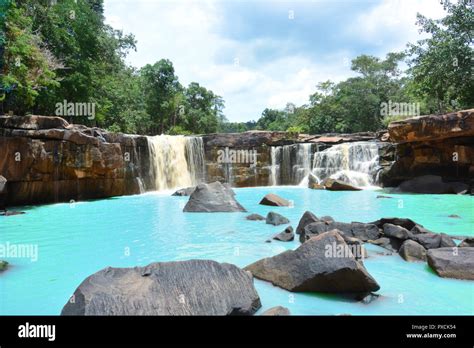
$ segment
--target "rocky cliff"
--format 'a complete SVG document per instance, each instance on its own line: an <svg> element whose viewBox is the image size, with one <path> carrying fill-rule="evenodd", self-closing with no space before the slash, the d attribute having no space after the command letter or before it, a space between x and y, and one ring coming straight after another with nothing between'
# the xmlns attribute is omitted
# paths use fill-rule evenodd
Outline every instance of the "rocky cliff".
<svg viewBox="0 0 474 348"><path fill-rule="evenodd" d="M404 180L423 175L437 175L448 181L462 181L470 183L474 175L474 109L471 109L442 115L430 115L417 117L391 123L388 129L390 141L396 144L393 148L388 147L384 149L385 158L394 160L393 164L388 165L380 177L384 186L395 186Z"/></svg>
<svg viewBox="0 0 474 348"><path fill-rule="evenodd" d="M0 121L0 173L7 179L6 190L3 195L7 205L16 205L71 201L140 193L140 178L145 176L145 165L148 161L147 137L108 133L100 129L68 124L64 119L57 117L31 116L1 116Z"/></svg>

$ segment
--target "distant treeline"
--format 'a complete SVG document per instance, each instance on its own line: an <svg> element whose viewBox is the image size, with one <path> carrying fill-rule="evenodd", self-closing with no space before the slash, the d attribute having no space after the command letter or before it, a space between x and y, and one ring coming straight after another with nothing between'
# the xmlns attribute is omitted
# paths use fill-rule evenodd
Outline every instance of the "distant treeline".
<svg viewBox="0 0 474 348"><path fill-rule="evenodd" d="M195 81L186 86L180 84L171 61L163 59L138 69L127 65L124 59L129 51L137 48L134 36L112 28L104 22L103 0L0 0L0 113L58 115L57 103L93 103L94 117L62 115L73 122L102 127L114 131L144 134L196 134L218 132L239 132L254 129L317 133L367 131L380 129L390 121L417 113L440 113L474 106L474 55L472 46L474 34L474 16L472 7L467 1L443 2L448 15L440 20L432 20L418 15L419 30L428 34L428 38L409 45L404 52L390 53L383 59L363 54L352 60L352 69L358 75L338 83L328 81L317 83L315 93L309 97L309 104L298 106L290 102L283 110L265 109L258 120L242 123L228 122L224 115L224 99ZM402 72L399 66L404 61L409 68Z"/></svg>

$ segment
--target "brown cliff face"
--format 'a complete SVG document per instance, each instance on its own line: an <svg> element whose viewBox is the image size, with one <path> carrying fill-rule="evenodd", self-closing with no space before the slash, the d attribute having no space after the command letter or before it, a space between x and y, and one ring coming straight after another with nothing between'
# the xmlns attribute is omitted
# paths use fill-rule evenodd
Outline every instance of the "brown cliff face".
<svg viewBox="0 0 474 348"><path fill-rule="evenodd" d="M31 116L1 116L0 121L0 172L7 180L7 206L88 199L140 193L138 178L141 174L141 162L146 161L141 154L148 154L146 138L126 135L112 135L100 129L71 125L61 118L57 117Z"/></svg>
<svg viewBox="0 0 474 348"><path fill-rule="evenodd" d="M395 161L391 167L381 174L381 180L385 186L395 186L404 180L423 175L438 175L449 181L459 181L470 182L474 176L474 109L471 109L443 115L427 115L391 123L388 128L391 141L397 143L394 157Z"/></svg>

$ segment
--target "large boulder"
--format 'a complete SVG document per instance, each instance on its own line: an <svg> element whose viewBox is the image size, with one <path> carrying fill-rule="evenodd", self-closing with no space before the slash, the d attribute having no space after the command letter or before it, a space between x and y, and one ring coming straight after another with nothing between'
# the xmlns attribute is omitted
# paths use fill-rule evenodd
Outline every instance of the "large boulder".
<svg viewBox="0 0 474 348"><path fill-rule="evenodd" d="M429 250L427 254L428 265L441 277L450 278L474 280L474 248L454 248L448 247L446 248L442 248Z"/></svg>
<svg viewBox="0 0 474 348"><path fill-rule="evenodd" d="M183 210L185 212L246 212L246 209L238 203L234 196L235 195L232 189L216 181L216 182L208 184L202 184L198 185L190 197Z"/></svg>
<svg viewBox="0 0 474 348"><path fill-rule="evenodd" d="M260 299L254 287L252 276L234 265L207 260L188 260L190 261L152 263L145 267L123 268L106 268L86 278L74 292L73 301L69 301L62 310L61 315L222 315L253 315L261 306Z"/></svg>
<svg viewBox="0 0 474 348"><path fill-rule="evenodd" d="M413 236L410 231L400 226L388 223L387 223L383 225L383 231L385 236L399 239L404 240L408 239Z"/></svg>
<svg viewBox="0 0 474 348"><path fill-rule="evenodd" d="M412 240L405 240L401 246L399 252L400 256L406 261L426 261L426 250L423 246L416 242Z"/></svg>
<svg viewBox="0 0 474 348"><path fill-rule="evenodd" d="M263 197L259 204L263 205L274 206L290 206L290 202L287 200L275 194L269 193Z"/></svg>
<svg viewBox="0 0 474 348"><path fill-rule="evenodd" d="M343 181L330 178L328 178L324 180L322 184L323 184L326 190L335 191L360 191L361 189Z"/></svg>
<svg viewBox="0 0 474 348"><path fill-rule="evenodd" d="M284 289L295 292L320 292L354 294L365 294L380 288L376 281L370 275L361 263L356 260L346 243L337 231L331 231L314 237L295 250L289 250L275 256L260 260L246 267L255 277L269 282Z"/></svg>
<svg viewBox="0 0 474 348"><path fill-rule="evenodd" d="M277 307L273 307L267 310L260 315L264 316L286 316L290 315L290 312L288 308L280 306L275 306Z"/></svg>
<svg viewBox="0 0 474 348"><path fill-rule="evenodd" d="M285 217L275 212L269 212L267 215L266 220L266 224L271 224L275 226L283 224L288 224L290 221Z"/></svg>
<svg viewBox="0 0 474 348"><path fill-rule="evenodd" d="M452 238L446 234L445 233L441 233L440 236L440 248L447 247L455 247L456 245L456 244Z"/></svg>
<svg viewBox="0 0 474 348"><path fill-rule="evenodd" d="M293 241L295 236L293 232L293 228L290 226L283 231L273 236L274 241L275 240L287 242L289 241Z"/></svg>
<svg viewBox="0 0 474 348"><path fill-rule="evenodd" d="M435 249L440 247L441 241L441 236L440 234L432 233L422 233L424 234L413 235L412 239L420 244L426 249Z"/></svg>
<svg viewBox="0 0 474 348"><path fill-rule="evenodd" d="M458 194L467 192L468 188L468 185L460 182L443 182L442 177L434 175L424 175L405 181L398 186L398 190L402 192L418 193L433 194Z"/></svg>
<svg viewBox="0 0 474 348"><path fill-rule="evenodd" d="M296 234L301 234L303 231L304 227L305 227L311 223L316 222L320 221L319 220L312 212L308 211L306 211L301 218L298 225L296 230Z"/></svg>

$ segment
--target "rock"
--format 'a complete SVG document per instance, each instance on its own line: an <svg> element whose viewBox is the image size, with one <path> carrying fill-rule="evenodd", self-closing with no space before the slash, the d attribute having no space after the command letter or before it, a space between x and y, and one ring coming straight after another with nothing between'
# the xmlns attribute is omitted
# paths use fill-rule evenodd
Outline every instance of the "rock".
<svg viewBox="0 0 474 348"><path fill-rule="evenodd" d="M258 214L251 214L246 217L247 220L256 221L266 220L264 219L266 218Z"/></svg>
<svg viewBox="0 0 474 348"><path fill-rule="evenodd" d="M474 109L470 109L441 115L430 115L415 117L389 123L388 130L391 141L399 143L410 142L414 142L439 141L443 139L464 136L474 136Z"/></svg>
<svg viewBox="0 0 474 348"><path fill-rule="evenodd" d="M412 239L420 244L426 249L432 249L439 248L440 246L441 240L441 236L440 234L430 233L422 233L424 234L413 235Z"/></svg>
<svg viewBox="0 0 474 348"><path fill-rule="evenodd" d="M330 223L336 221L330 216L324 216L320 218L320 220L325 222Z"/></svg>
<svg viewBox="0 0 474 348"><path fill-rule="evenodd" d="M285 217L277 213L273 212L269 212L267 215L266 219L266 223L269 224L271 224L275 226L283 224L288 224L290 221Z"/></svg>
<svg viewBox="0 0 474 348"><path fill-rule="evenodd" d="M320 184L317 178L314 174L310 173L308 176L308 188L313 189L325 189L324 185Z"/></svg>
<svg viewBox="0 0 474 348"><path fill-rule="evenodd" d="M226 187L219 182L215 182L210 184L199 184L191 195L186 205L183 210L185 212L246 212L246 209L237 202L235 198L232 190Z"/></svg>
<svg viewBox="0 0 474 348"><path fill-rule="evenodd" d="M0 116L0 128L20 129L29 130L40 130L56 128L57 129L69 129L72 127L63 118L50 116L39 116L35 115L27 116Z"/></svg>
<svg viewBox="0 0 474 348"><path fill-rule="evenodd" d="M412 240L405 240L401 246L399 252L400 256L406 261L426 261L426 250L423 246L416 242Z"/></svg>
<svg viewBox="0 0 474 348"><path fill-rule="evenodd" d="M270 194L265 195L262 199L259 204L263 205L274 206L290 206L290 202L287 200L275 194L270 193Z"/></svg>
<svg viewBox="0 0 474 348"><path fill-rule="evenodd" d="M260 260L246 267L256 278L268 281L275 285L292 292L321 292L355 294L365 294L373 291L377 291L380 287L360 262L356 261L347 245L337 231L331 231L312 238L303 244L295 250L288 250L278 255Z"/></svg>
<svg viewBox="0 0 474 348"><path fill-rule="evenodd" d="M324 187L328 190L333 191L360 191L361 189L359 188L344 182L343 181L330 178L326 178L323 182Z"/></svg>
<svg viewBox="0 0 474 348"><path fill-rule="evenodd" d="M470 237L472 238L467 238L462 241L459 245L459 247L474 247L474 237Z"/></svg>
<svg viewBox="0 0 474 348"><path fill-rule="evenodd" d="M409 231L413 234L428 233L433 233L433 232L429 230L418 224L414 224L416 225Z"/></svg>
<svg viewBox="0 0 474 348"><path fill-rule="evenodd" d="M447 183L443 182L441 176L431 175L424 175L403 182L403 183L398 186L398 190L402 192L418 193L433 194L458 194L467 192L468 188L468 185L460 182L453 182Z"/></svg>
<svg viewBox="0 0 474 348"><path fill-rule="evenodd" d="M375 245L382 247L392 252L398 252L401 246L403 241L399 239L386 237L382 237L375 240L369 240L368 242Z"/></svg>
<svg viewBox="0 0 474 348"><path fill-rule="evenodd" d="M461 218L459 215L455 214L451 214L447 216L450 218L457 218L457 219Z"/></svg>
<svg viewBox="0 0 474 348"><path fill-rule="evenodd" d="M12 216L25 214L25 212L14 211L10 211L4 210L6 211L0 212L0 216Z"/></svg>
<svg viewBox="0 0 474 348"><path fill-rule="evenodd" d="M265 316L286 316L291 315L289 309L288 309L285 307L279 306L275 306L277 307L273 307L267 310L260 315Z"/></svg>
<svg viewBox="0 0 474 348"><path fill-rule="evenodd" d="M288 241L293 241L295 236L293 232L293 228L290 226L284 230L284 231L273 236L273 239L276 240L287 242Z"/></svg>
<svg viewBox="0 0 474 348"><path fill-rule="evenodd" d="M6 261L0 260L0 272L5 271L8 267L9 263Z"/></svg>
<svg viewBox="0 0 474 348"><path fill-rule="evenodd" d="M370 293L369 294L363 297L361 295L361 297L357 299L364 304L369 304L378 299L380 296L379 294L371 293Z"/></svg>
<svg viewBox="0 0 474 348"><path fill-rule="evenodd" d="M395 225L393 224L387 223L383 225L383 231L385 236L395 238L402 240L404 240L408 239L412 236L414 236L408 230L400 226Z"/></svg>
<svg viewBox="0 0 474 348"><path fill-rule="evenodd" d="M448 247L444 248L440 248L427 251L427 254L428 265L441 277L461 279L474 280L474 248L453 248Z"/></svg>
<svg viewBox="0 0 474 348"><path fill-rule="evenodd" d="M319 220L312 212L308 211L306 211L301 218L298 225L296 230L296 234L301 234L305 226L309 225L309 224L314 222L318 222Z"/></svg>
<svg viewBox="0 0 474 348"><path fill-rule="evenodd" d="M376 199L391 199L394 197L382 195L378 195L377 194Z"/></svg>
<svg viewBox="0 0 474 348"><path fill-rule="evenodd" d="M300 235L299 240L303 243L314 236L335 229L341 231L345 236L358 238L363 241L371 240L379 238L380 234L379 230L376 225L356 222L349 223L337 222L333 220L329 217L325 217L325 220L322 218L318 221L309 224L304 227L302 232Z"/></svg>
<svg viewBox="0 0 474 348"><path fill-rule="evenodd" d="M442 233L440 235L440 246L441 248L446 247L455 247L456 245L456 244L452 238L446 234Z"/></svg>
<svg viewBox="0 0 474 348"><path fill-rule="evenodd" d="M388 217L390 218L382 218L371 223L382 229L384 224L388 223L391 224L395 225L400 226L408 230L410 230L417 225L412 219L404 218ZM423 226L419 225L418 226L422 227Z"/></svg>
<svg viewBox="0 0 474 348"><path fill-rule="evenodd" d="M7 179L1 175L0 176L0 210L5 210L6 206L5 201L6 203L6 189Z"/></svg>
<svg viewBox="0 0 474 348"><path fill-rule="evenodd" d="M79 285L74 294L75 301L66 303L60 315L102 315L106 316L115 315L253 315L261 306L260 299L254 287L252 276L234 265L207 260L191 260L175 262L157 262L144 267L124 268L106 268L88 277Z"/></svg>
<svg viewBox="0 0 474 348"><path fill-rule="evenodd" d="M360 239L353 237L349 237L341 233L340 234L341 236L345 242L350 248L353 255L357 261L361 261L369 256L366 249L364 248L363 243Z"/></svg>
<svg viewBox="0 0 474 348"><path fill-rule="evenodd" d="M190 196L194 191L196 187L197 186L191 186L193 187L189 187L181 189L178 190L173 193L172 196Z"/></svg>

